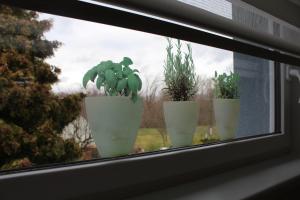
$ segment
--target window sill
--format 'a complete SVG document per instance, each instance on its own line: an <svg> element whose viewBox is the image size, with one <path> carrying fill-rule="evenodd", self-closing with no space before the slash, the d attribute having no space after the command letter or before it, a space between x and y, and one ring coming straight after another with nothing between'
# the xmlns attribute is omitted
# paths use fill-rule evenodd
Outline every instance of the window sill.
<svg viewBox="0 0 300 200"><path fill-rule="evenodd" d="M132 198L132 200L137 199L166 199L182 199L186 200L191 199L212 199L216 200L221 199L223 200L228 199L232 200L237 199L243 199L253 197L258 194L268 191L273 188L292 180L300 175L300 158L295 156L288 155L286 156L266 161L256 164L230 171L203 179L158 191Z"/></svg>
<svg viewBox="0 0 300 200"><path fill-rule="evenodd" d="M111 199L112 197L116 198L134 197L135 195L150 194L150 192L169 187L171 191L165 190L152 195L170 196L174 194L174 197L188 195L199 194L203 191L203 195L210 193L210 186L217 186L221 183L233 181L244 174L248 174L255 173L253 171L236 173L244 168L238 168L250 163L262 161L267 157L278 156L288 150L286 146L287 139L287 135L279 134L273 135L206 146L199 148L194 148L168 152L158 154L125 159L121 159L104 162L98 162L81 165L68 166L30 171L19 173L0 176L0 192L4 199L17 199L27 197L34 199L39 199L47 193L47 199L97 199L102 198ZM190 189L183 190L179 185L185 183L191 184ZM234 174L220 174L226 170L231 170L234 166L235 169ZM204 181L198 182L189 182L192 180L199 180L200 177ZM49 192L49 188L52 188L55 193ZM176 191L169 195L173 191L171 187L172 185ZM285 162L282 161L274 164L285 163ZM200 191L201 186L206 186ZM204 177L212 177L210 180ZM20 192L15 193L16 189ZM155 198L150 196L148 199ZM213 187L218 191L217 187ZM164 191L168 191L167 195Z"/></svg>

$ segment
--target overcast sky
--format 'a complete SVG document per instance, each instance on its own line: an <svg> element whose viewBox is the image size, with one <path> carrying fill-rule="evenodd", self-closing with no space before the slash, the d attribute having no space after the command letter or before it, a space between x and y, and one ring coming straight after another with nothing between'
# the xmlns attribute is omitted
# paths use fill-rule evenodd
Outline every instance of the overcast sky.
<svg viewBox="0 0 300 200"><path fill-rule="evenodd" d="M55 65L61 68L62 72L59 77L59 82L52 87L55 92L66 92L79 91L82 87L81 82L84 74L87 70L96 65L101 61L106 60L112 60L118 63L125 56L130 57L134 62L133 67L140 71L140 75L143 81L143 88L147 87L147 80L151 82L155 77L160 87L163 87L163 65L166 55L165 49L167 45L166 37L142 32L106 25L69 18L45 14L41 14L40 19L53 19L53 26L51 30L44 35L49 40L57 40L63 43L61 47L56 51L54 57L47 59L48 63ZM197 74L201 76L212 77L216 69L219 72L228 71L232 69L233 61L233 52L192 43L193 57ZM93 88L93 83L88 86Z"/></svg>

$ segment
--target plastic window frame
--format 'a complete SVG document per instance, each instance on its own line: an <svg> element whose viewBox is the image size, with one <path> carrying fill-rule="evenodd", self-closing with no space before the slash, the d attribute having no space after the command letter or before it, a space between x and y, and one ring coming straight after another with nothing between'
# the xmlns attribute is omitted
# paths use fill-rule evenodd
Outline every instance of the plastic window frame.
<svg viewBox="0 0 300 200"><path fill-rule="evenodd" d="M278 62L300 65L300 59L275 51L262 48L208 33L172 22L154 18L105 4L97 5L79 1L62 2L57 0L47 1L30 0L24 1L0 1L0 3L51 14L69 17L118 26L177 38L229 50L269 59L275 61L275 109L275 130L280 130L276 133L256 136L202 146L197 146L131 156L125 156L120 158L102 159L76 163L52 165L35 169L21 170L11 173L0 175L0 188L2 199L14 199L13 197L30 196L33 200L41 195L47 194L49 199L65 199L70 198L74 199L104 197L127 197L196 179L239 167L254 162L260 161L289 152L291 144L287 127L284 120L288 114L288 108L285 102L287 98L285 91L285 70ZM49 193L45 183L52 189L56 193ZM83 184L74 184L75 181Z"/></svg>

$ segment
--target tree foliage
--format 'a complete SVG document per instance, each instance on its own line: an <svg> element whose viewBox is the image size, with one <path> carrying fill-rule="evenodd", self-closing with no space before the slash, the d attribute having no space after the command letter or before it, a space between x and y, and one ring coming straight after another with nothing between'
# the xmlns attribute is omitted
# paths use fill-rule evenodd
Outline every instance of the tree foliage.
<svg viewBox="0 0 300 200"><path fill-rule="evenodd" d="M10 167L17 167L18 160L26 160L26 163L39 164L57 162L61 162L78 158L80 151L77 143L73 140L66 140L61 137L62 129L80 114L80 105L83 95L77 94L60 97L51 92L51 84L57 82L60 69L45 62L45 59L54 55L54 51L60 46L60 42L56 41L49 41L44 37L44 33L50 29L52 25L51 20L39 20L37 12L30 11L4 6L0 6L0 166L6 169Z"/></svg>
<svg viewBox="0 0 300 200"><path fill-rule="evenodd" d="M175 55L172 51L173 49L172 40L167 37L168 45L166 49L167 53L167 57L165 61L164 68L164 74L166 86L166 90L173 100L174 101L188 101L196 94L198 90L199 78L196 74L193 60L192 55L192 49L190 44L187 45L188 52L183 54L181 49L182 45L179 39L176 45L177 51Z"/></svg>

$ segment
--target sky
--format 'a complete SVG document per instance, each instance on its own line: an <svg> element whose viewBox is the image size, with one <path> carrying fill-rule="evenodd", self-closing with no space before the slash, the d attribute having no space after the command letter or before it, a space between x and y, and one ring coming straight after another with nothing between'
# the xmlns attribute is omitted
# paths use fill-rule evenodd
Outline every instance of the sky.
<svg viewBox="0 0 300 200"><path fill-rule="evenodd" d="M64 17L45 14L40 14L40 19L51 19L53 22L53 28L45 34L46 39L51 40L56 40L62 42L62 46L56 50L54 56L45 61L62 69L62 73L59 76L59 82L54 84L52 88L54 92L65 92L69 93L82 90L82 78L85 72L102 61L111 60L115 62L119 62L125 57L129 57L134 61L132 67L138 69L143 82L143 88L147 88L147 84L155 80L159 88L163 88L164 84L163 79L163 66L166 55L165 49L167 45L166 37L138 31L107 25ZM233 52L215 48L193 43L191 43L193 53L193 57L197 74L202 77L213 77L215 70L219 73L226 71L227 72L232 69L233 61ZM94 87L93 83L89 83L88 88Z"/></svg>

